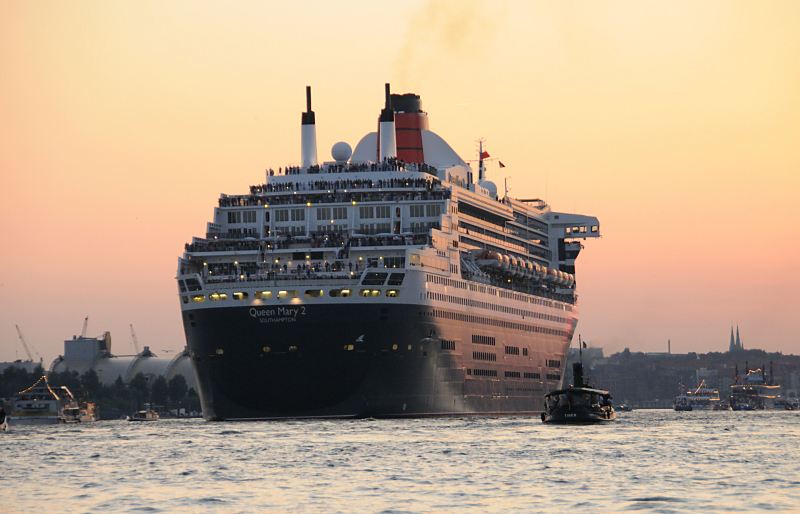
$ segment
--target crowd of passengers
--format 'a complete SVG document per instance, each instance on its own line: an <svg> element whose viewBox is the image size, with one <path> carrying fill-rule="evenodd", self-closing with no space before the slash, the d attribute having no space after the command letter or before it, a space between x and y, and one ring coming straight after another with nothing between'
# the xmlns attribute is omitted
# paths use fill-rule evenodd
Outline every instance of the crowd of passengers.
<svg viewBox="0 0 800 514"><path fill-rule="evenodd" d="M308 237L300 237L289 235L274 242L252 240L248 241L214 240L197 241L185 244L185 251L190 252L252 251L257 250L263 253L271 249L289 249L298 244L313 248L339 248L377 246L420 245L428 244L430 240L429 234L422 234L384 235L386 236L368 235L361 237L351 237L344 233L336 233L314 232Z"/></svg>
<svg viewBox="0 0 800 514"><path fill-rule="evenodd" d="M202 273L205 278L213 281L215 277L219 280L228 280L233 277L236 281L259 280L268 280L288 276L292 278L320 278L320 274L327 273L360 273L364 268L364 263L357 261L336 261L332 263L328 262L300 263L293 266L278 263L264 264L259 270L256 263L242 263L238 264L228 263L210 264Z"/></svg>
<svg viewBox="0 0 800 514"><path fill-rule="evenodd" d="M435 182L431 180L417 178L419 179L381 179L377 180L369 179L359 179L319 180L308 182L290 182L250 185L250 191L252 195L275 192L314 191L331 190L335 193L343 189L403 188L409 188L426 189L431 192L434 188Z"/></svg>
<svg viewBox="0 0 800 514"><path fill-rule="evenodd" d="M363 192L340 192L324 193L308 195L298 194L279 196L267 199L256 195L232 196L222 195L218 202L220 207L277 205L292 205L312 203L347 203L352 201L361 202L384 202L407 201L442 200L450 198L450 190L427 190L423 191L393 192L389 191L381 193Z"/></svg>
<svg viewBox="0 0 800 514"><path fill-rule="evenodd" d="M393 171L418 171L435 174L436 168L424 163L406 163L396 158L389 158L379 163L374 162L366 163L344 163L326 164L322 166L316 165L305 168L298 166L288 166L278 169L277 175L295 175L303 173L315 174L322 173L343 173L360 172ZM267 170L270 176L276 175L275 170L271 168Z"/></svg>

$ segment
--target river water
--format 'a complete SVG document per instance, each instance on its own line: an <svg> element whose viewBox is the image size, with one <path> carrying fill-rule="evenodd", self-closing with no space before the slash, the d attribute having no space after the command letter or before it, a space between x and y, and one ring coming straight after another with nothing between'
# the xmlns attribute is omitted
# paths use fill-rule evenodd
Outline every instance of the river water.
<svg viewBox="0 0 800 514"><path fill-rule="evenodd" d="M620 512L624 511L703 512L800 511L800 412L685 412L643 410L620 414L620 420L610 425L575 427L545 426L536 418L446 418L402 420L349 420L213 423L200 420L162 420L155 423L101 422L76 426L15 427L0 436L0 512L198 512L258 512L271 511L334 512L553 511Z"/></svg>

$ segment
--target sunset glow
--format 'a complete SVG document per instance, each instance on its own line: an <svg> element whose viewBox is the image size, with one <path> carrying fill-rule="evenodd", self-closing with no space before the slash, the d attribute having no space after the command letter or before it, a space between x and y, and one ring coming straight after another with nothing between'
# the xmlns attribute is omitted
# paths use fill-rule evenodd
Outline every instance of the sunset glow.
<svg viewBox="0 0 800 514"><path fill-rule="evenodd" d="M48 365L89 314L89 336L111 330L116 354L133 353L127 325L134 323L140 341L157 352L181 350L185 344L174 275L183 244L204 232L220 192L241 193L264 180L264 169L297 164L300 158L300 112L305 108L304 85L313 85L320 159L328 160L335 141L356 142L375 128L386 81L395 91L419 93L431 126L466 159L474 158L479 137L506 168L490 162L489 177L518 197L546 199L554 209L598 216L604 238L588 242L578 261L581 321L577 330L596 347L664 352L669 338L674 352L726 351L730 324L739 324L746 347L800 353L794 320L800 309L800 216L796 212L800 183L800 2L605 2L401 2L386 8L381 2L223 3L201 2L5 2L0 5L0 177L3 243L0 247L0 361L24 357L13 326L18 323Z"/></svg>

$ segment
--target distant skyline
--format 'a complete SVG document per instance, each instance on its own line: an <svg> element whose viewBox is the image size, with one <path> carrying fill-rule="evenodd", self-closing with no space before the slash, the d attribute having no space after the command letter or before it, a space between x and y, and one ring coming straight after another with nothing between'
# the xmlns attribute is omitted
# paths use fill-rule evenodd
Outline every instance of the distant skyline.
<svg viewBox="0 0 800 514"><path fill-rule="evenodd" d="M727 351L729 326L738 324L746 347L800 354L795 318L800 309L800 216L796 211L800 179L800 2L532 2L412 1L389 5L367 1L282 3L55 1L30 2L10 0L0 6L0 171L2 244L0 248L0 361L24 356L14 327L16 323L49 364L89 314L89 336L111 331L115 353L132 353L129 324L134 323L141 346L178 351L185 345L174 276L182 245L204 232L220 193L238 193L264 180L264 169L298 163L305 84L313 86L320 158L327 158L336 140L354 144L375 127L386 81L395 91L419 93L433 129L467 159L473 158L479 137L506 168L489 167L489 177L501 185L507 176L512 196L545 198L554 209L598 216L603 238L587 241L576 266L581 317L577 333L607 351L666 351L668 338L674 352Z"/></svg>

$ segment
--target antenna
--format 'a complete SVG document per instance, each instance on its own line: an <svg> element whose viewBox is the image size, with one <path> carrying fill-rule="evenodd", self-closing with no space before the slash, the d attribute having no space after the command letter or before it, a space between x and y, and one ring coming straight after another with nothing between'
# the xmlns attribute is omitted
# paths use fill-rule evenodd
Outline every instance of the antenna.
<svg viewBox="0 0 800 514"><path fill-rule="evenodd" d="M133 324L130 324L130 329L132 340L136 354L138 355L140 352L139 348L138 339L135 332Z"/></svg>
<svg viewBox="0 0 800 514"><path fill-rule="evenodd" d="M80 335L81 338L86 337L88 326L88 320L89 318L87 314L83 322L82 329Z"/></svg>
<svg viewBox="0 0 800 514"><path fill-rule="evenodd" d="M479 178L479 183L484 180L485 176L484 153L483 148L483 144L484 140L479 138L479 175L478 180Z"/></svg>

